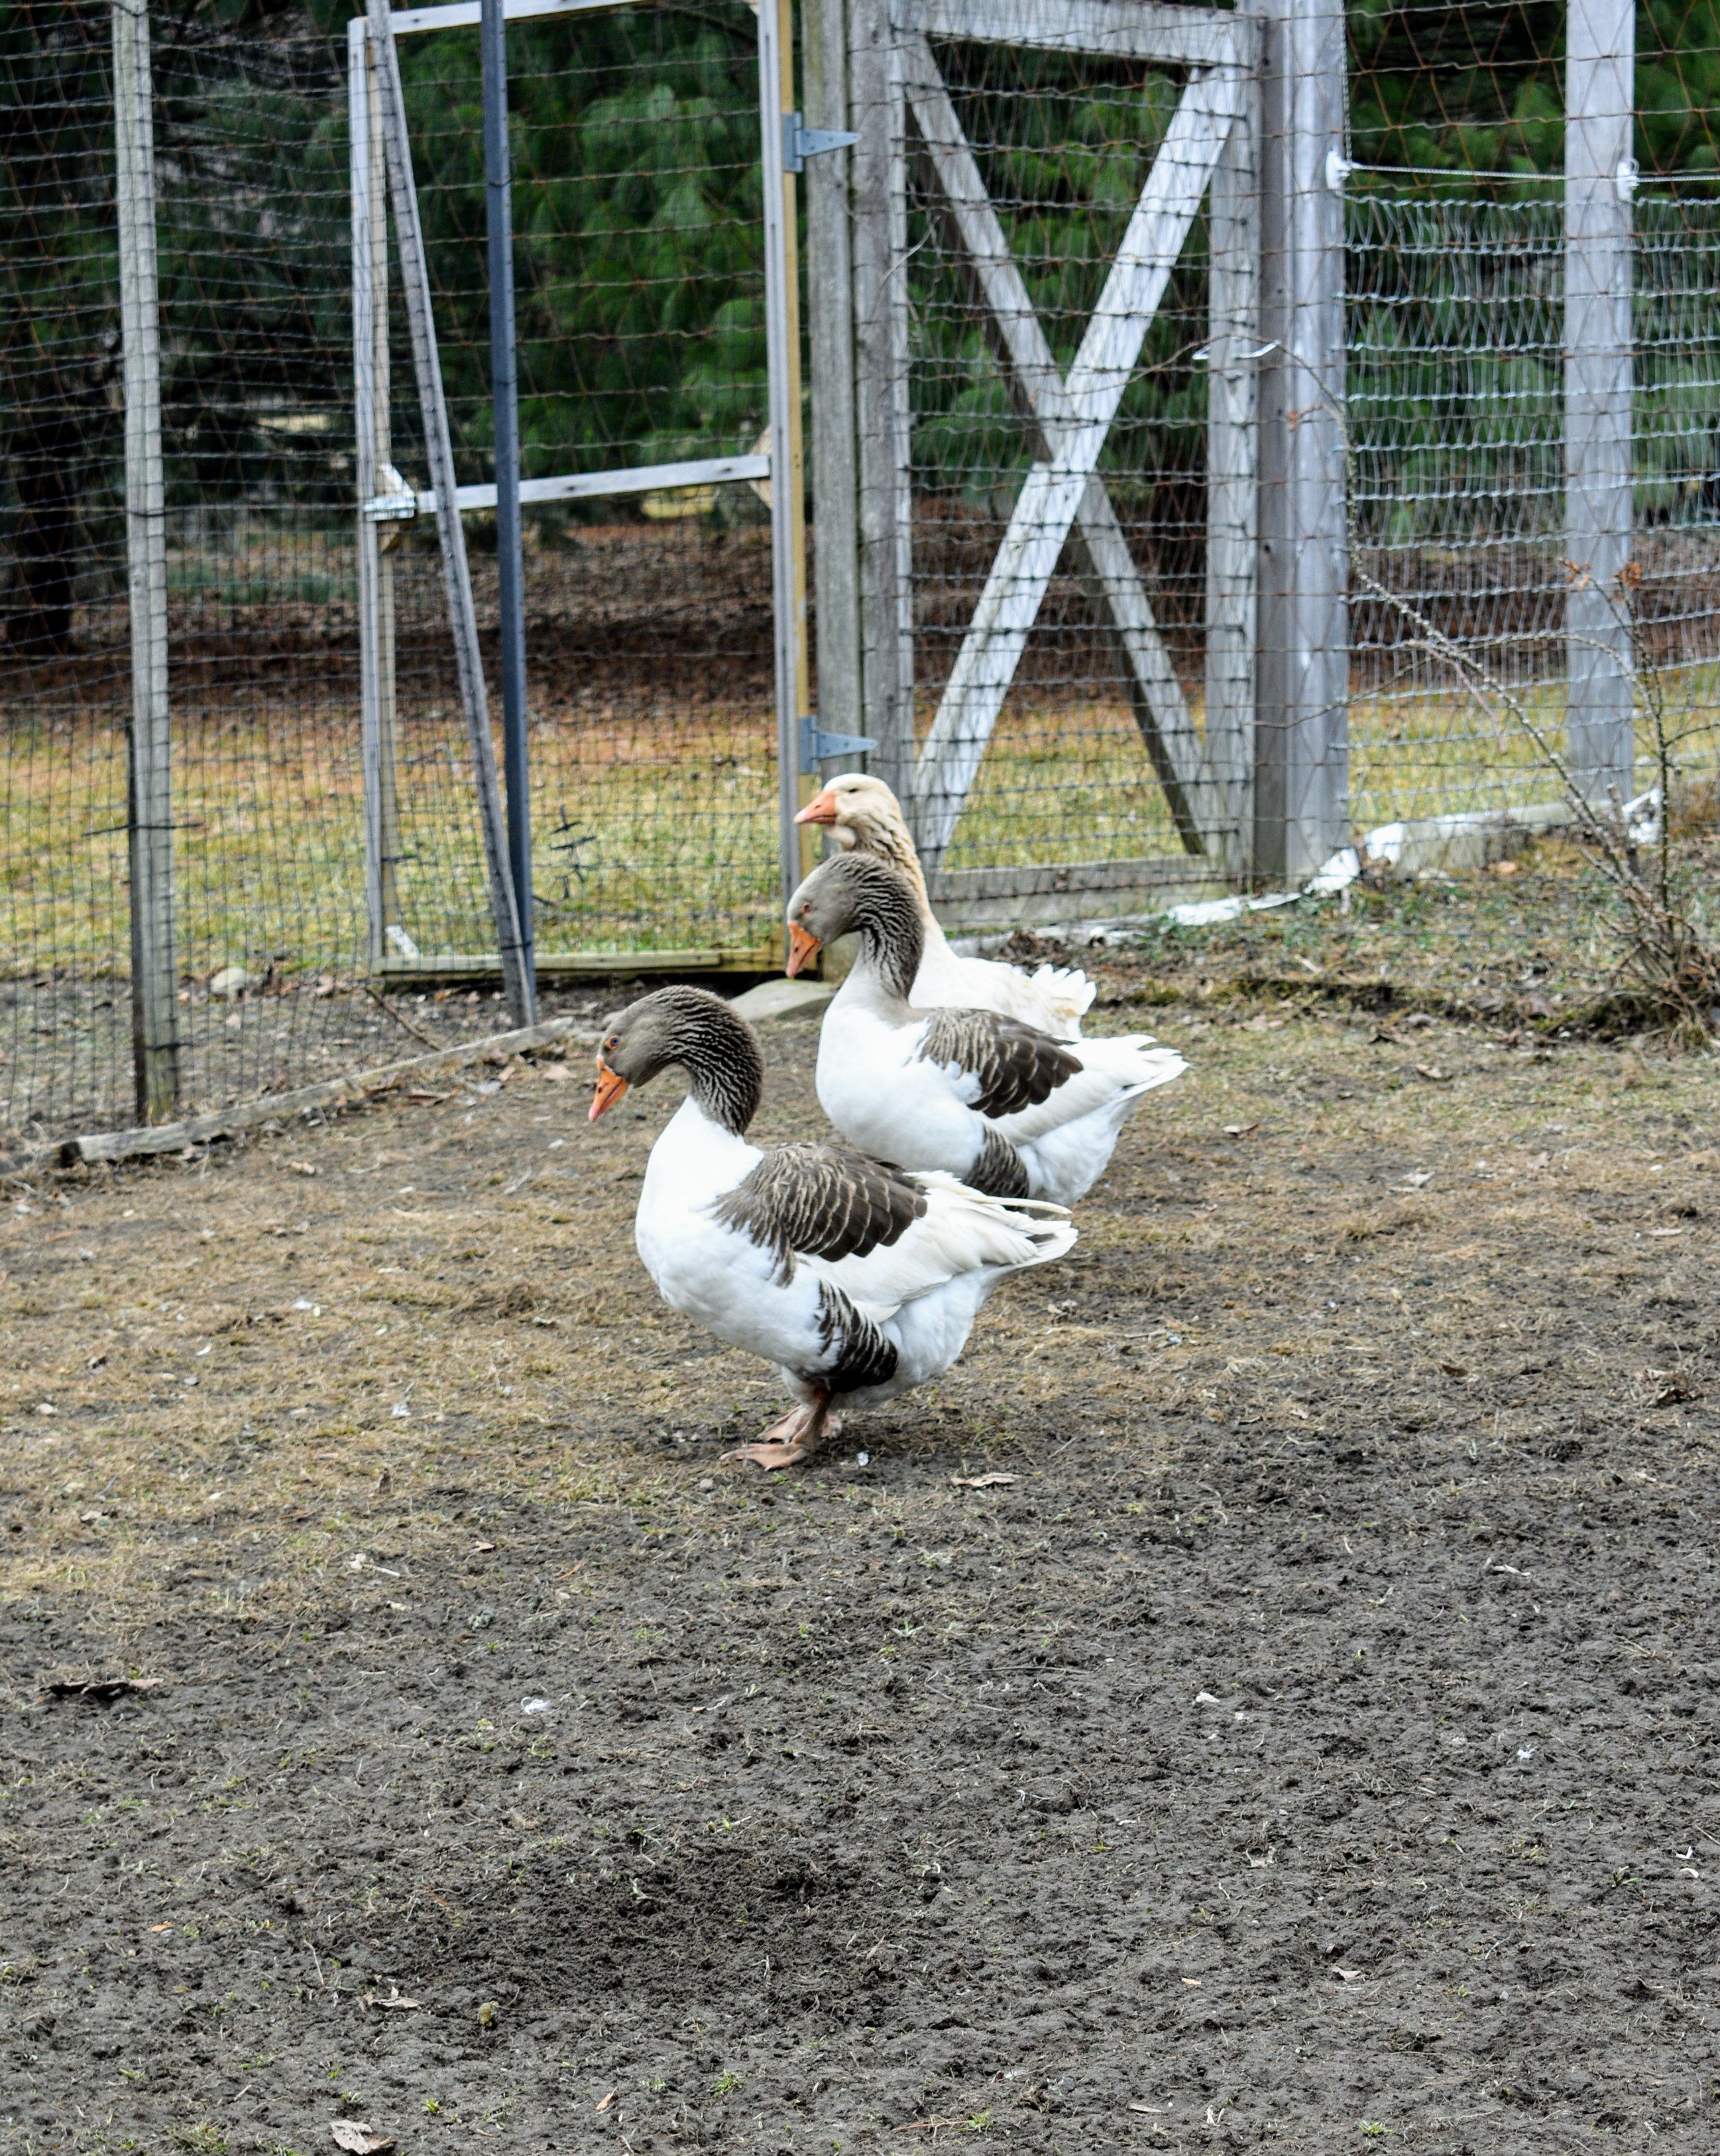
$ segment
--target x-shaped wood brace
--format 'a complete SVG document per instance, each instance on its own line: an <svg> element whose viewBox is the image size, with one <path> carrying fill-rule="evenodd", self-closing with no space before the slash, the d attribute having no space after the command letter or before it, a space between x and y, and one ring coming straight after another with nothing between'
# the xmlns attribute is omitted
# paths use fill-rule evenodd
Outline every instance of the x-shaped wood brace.
<svg viewBox="0 0 1720 2156"><path fill-rule="evenodd" d="M1071 528L1078 526L1089 585L1104 608L1126 660L1136 718L1185 848L1205 850L1199 798L1203 748L1096 463L1156 309L1244 98L1245 79L1240 69L1219 68L1192 76L1153 163L1067 379L1060 372L925 36L909 31L902 36L905 92L922 165L941 198L952 235L977 288L1016 404L1032 434L1035 456L916 763L913 783L920 850L935 862L947 847Z"/></svg>

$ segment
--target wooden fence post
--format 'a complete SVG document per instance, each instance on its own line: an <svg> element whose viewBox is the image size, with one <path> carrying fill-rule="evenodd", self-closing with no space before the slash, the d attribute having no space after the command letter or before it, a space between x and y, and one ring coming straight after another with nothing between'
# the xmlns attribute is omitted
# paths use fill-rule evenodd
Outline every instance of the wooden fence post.
<svg viewBox="0 0 1720 2156"><path fill-rule="evenodd" d="M125 403L125 461L132 692L128 781L128 808L133 1029L137 1115L145 1123L172 1119L178 1103L179 1071L167 652L167 608L150 39L146 0L115 0L112 16L118 240Z"/></svg>
<svg viewBox="0 0 1720 2156"><path fill-rule="evenodd" d="M840 149L806 161L807 287L811 369L811 462L817 645L817 714L820 730L851 736L862 735L862 658L858 552L858 490L852 271L849 213L850 151ZM807 0L803 18L803 85L809 128L842 131L849 130L846 0Z"/></svg>
<svg viewBox="0 0 1720 2156"><path fill-rule="evenodd" d="M887 0L851 0L850 13L850 125L860 136L851 157L852 265L862 654L862 732L879 742L870 765L891 786L911 814L914 764L912 593L905 244L905 100Z"/></svg>
<svg viewBox="0 0 1720 2156"><path fill-rule="evenodd" d="M1230 874L1245 872L1253 847L1259 525L1257 498L1260 97L1254 82L1214 170L1211 184L1208 422L1207 554L1204 822L1209 853Z"/></svg>
<svg viewBox="0 0 1720 2156"><path fill-rule="evenodd" d="M1255 738L1255 871L1264 878L1302 881L1347 840L1348 632L1345 465L1343 303L1346 53L1343 11L1338 0L1260 0L1266 26L1261 198L1262 339L1270 347L1260 361L1260 553L1258 684Z"/></svg>
<svg viewBox="0 0 1720 2156"><path fill-rule="evenodd" d="M1565 290L1566 554L1575 574L1566 599L1568 762L1585 796L1603 802L1615 788L1622 802L1634 793L1633 660L1619 578L1631 554L1632 255L1634 8L1631 0L1569 0L1565 78Z"/></svg>

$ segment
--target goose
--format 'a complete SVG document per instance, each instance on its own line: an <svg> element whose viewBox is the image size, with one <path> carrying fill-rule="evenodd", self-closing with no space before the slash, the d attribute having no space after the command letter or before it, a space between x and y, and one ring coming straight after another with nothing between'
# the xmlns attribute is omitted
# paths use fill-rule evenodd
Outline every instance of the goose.
<svg viewBox="0 0 1720 2156"><path fill-rule="evenodd" d="M674 1065L687 1075L689 1095L653 1146L635 1217L635 1245L663 1300L730 1344L774 1363L798 1404L756 1440L728 1455L773 1471L804 1460L840 1428L839 1409L879 1404L944 1373L962 1353L979 1307L1010 1273L1060 1258L1074 1245L1077 1232L1056 1206L1005 1202L937 1173L909 1173L840 1142L798 1142L761 1149L746 1137L762 1096L763 1059L753 1029L717 995L684 985L660 989L633 1003L604 1028L589 1119L595 1121L628 1091Z"/></svg>
<svg viewBox="0 0 1720 2156"><path fill-rule="evenodd" d="M790 976L835 936L859 932L858 958L824 1013L816 1065L817 1096L833 1125L861 1151L896 1158L916 1170L942 1169L975 1188L1013 1199L1031 1197L1069 1205L1086 1194L1110 1161L1124 1116L1148 1091L1176 1078L1187 1067L1182 1056L1141 1034L1067 1044L995 1011L914 1008L910 998L922 955L917 894L902 871L880 858L851 852L826 860L798 887L788 907Z"/></svg>
<svg viewBox="0 0 1720 2156"><path fill-rule="evenodd" d="M797 822L829 826L840 847L889 860L907 877L913 888L925 944L911 999L918 1008L949 1007L994 1011L1024 1022L1059 1039L1079 1039L1082 1019L1094 1000L1097 988L1081 971L1042 964L1032 973L999 961L960 956L952 951L932 910L916 850L895 793L881 780L864 773L845 773L831 779L797 817Z"/></svg>

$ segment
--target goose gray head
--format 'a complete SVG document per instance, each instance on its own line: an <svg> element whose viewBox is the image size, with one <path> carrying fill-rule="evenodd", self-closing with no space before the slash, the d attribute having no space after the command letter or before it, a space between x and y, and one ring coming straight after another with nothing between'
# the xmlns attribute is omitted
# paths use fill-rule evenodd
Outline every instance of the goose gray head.
<svg viewBox="0 0 1720 2156"><path fill-rule="evenodd" d="M924 941L914 886L901 870L878 856L855 851L825 860L801 883L788 903L788 952L786 970L792 978L827 944L845 933L857 932L860 939L860 967L875 971L894 991L906 998L921 963Z"/></svg>
<svg viewBox="0 0 1720 2156"><path fill-rule="evenodd" d="M632 1086L643 1086L670 1065L680 1065L687 1075L692 1096L706 1114L737 1134L744 1133L757 1109L762 1089L763 1060L753 1029L721 998L704 989L672 985L639 998L607 1022L597 1057L598 1075L588 1120L595 1121Z"/></svg>

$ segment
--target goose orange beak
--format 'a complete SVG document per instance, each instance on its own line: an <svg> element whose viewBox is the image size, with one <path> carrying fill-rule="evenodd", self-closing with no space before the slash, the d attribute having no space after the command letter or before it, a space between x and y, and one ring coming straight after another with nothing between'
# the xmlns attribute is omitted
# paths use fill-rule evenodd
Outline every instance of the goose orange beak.
<svg viewBox="0 0 1720 2156"><path fill-rule="evenodd" d="M608 1069L599 1059L593 1096L588 1119L593 1122L628 1091L628 1081Z"/></svg>
<svg viewBox="0 0 1720 2156"><path fill-rule="evenodd" d="M796 824L831 825L837 821L837 804L833 791L827 786L797 814Z"/></svg>
<svg viewBox="0 0 1720 2156"><path fill-rule="evenodd" d="M788 953L785 968L786 974L792 978L815 958L822 947L819 940L792 921L788 926Z"/></svg>

